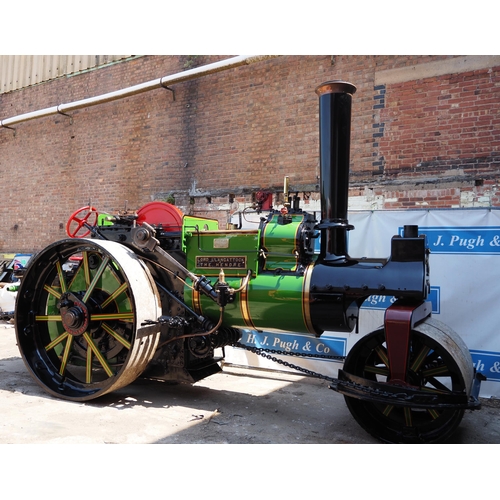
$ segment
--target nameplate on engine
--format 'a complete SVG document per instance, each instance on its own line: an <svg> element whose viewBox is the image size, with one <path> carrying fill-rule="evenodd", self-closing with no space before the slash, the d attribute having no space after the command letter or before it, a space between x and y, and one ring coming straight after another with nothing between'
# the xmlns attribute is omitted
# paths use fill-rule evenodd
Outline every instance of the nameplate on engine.
<svg viewBox="0 0 500 500"><path fill-rule="evenodd" d="M218 269L222 268L243 269L247 268L247 256L196 256L196 268Z"/></svg>

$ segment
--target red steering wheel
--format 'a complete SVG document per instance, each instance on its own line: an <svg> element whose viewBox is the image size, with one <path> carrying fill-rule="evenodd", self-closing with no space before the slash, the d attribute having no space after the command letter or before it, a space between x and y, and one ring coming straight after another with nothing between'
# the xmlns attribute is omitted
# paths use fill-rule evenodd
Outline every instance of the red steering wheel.
<svg viewBox="0 0 500 500"><path fill-rule="evenodd" d="M90 234L90 230L87 226L89 225L93 227L96 225L98 217L98 213L97 209L91 206L86 206L81 208L72 214L69 219L66 226L66 232L69 237L74 238L84 238ZM83 227L85 232L78 234ZM72 223L76 223L76 230L74 224ZM89 219L91 220L89 223Z"/></svg>

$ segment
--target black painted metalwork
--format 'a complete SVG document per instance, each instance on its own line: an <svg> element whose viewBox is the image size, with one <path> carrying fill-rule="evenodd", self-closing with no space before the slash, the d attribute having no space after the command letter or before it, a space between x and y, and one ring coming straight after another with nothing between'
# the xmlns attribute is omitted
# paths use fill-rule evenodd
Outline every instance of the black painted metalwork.
<svg viewBox="0 0 500 500"><path fill-rule="evenodd" d="M346 231L352 229L347 220L349 175L351 119L351 110L352 94L356 92L356 87L348 82L338 81L331 81L323 84L316 89L319 99L320 134L321 220L319 227L322 231L320 261L336 260L347 254Z"/></svg>

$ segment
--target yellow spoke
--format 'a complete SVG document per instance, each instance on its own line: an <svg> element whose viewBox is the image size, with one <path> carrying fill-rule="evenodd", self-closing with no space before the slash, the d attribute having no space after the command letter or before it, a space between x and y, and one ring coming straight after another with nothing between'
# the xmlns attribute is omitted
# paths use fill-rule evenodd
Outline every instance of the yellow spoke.
<svg viewBox="0 0 500 500"><path fill-rule="evenodd" d="M92 380L92 349L88 348L90 349L87 349L86 366L86 384L90 384Z"/></svg>
<svg viewBox="0 0 500 500"><path fill-rule="evenodd" d="M60 299L62 294L58 291L56 290L52 287L48 285L44 285L44 290L58 299Z"/></svg>
<svg viewBox="0 0 500 500"><path fill-rule="evenodd" d="M389 367L389 362L385 349L384 350L381 346L377 346L375 349L375 351L379 357L381 361L385 364L386 367Z"/></svg>
<svg viewBox="0 0 500 500"><path fill-rule="evenodd" d="M422 375L425 377L433 377L439 375L444 375L449 373L448 368L446 365L442 365L437 367L422 371Z"/></svg>
<svg viewBox="0 0 500 500"><path fill-rule="evenodd" d="M84 250L82 253L82 258L84 273L85 283L88 287L89 286L91 281L90 274L90 270L88 262L88 253Z"/></svg>
<svg viewBox="0 0 500 500"><path fill-rule="evenodd" d="M67 291L67 287L64 274L63 271L60 261L57 261L56 266L57 271L59 278L60 285L62 293L64 293Z"/></svg>
<svg viewBox="0 0 500 500"><path fill-rule="evenodd" d="M128 283L124 283L107 298L101 305L102 308L104 308L108 305L123 292L128 288Z"/></svg>
<svg viewBox="0 0 500 500"><path fill-rule="evenodd" d="M98 320L100 321L111 320L119 320L126 321L130 322L134 320L134 313L132 312L128 312L124 313L115 313L103 314L105 313L93 314L91 318L93 322Z"/></svg>
<svg viewBox="0 0 500 500"><path fill-rule="evenodd" d="M110 328L107 324L103 323L102 326L105 331L114 338L125 347L129 350L131 348L131 344L124 338L116 332Z"/></svg>
<svg viewBox="0 0 500 500"><path fill-rule="evenodd" d="M77 269L72 279L68 289L71 290L73 289L74 284L77 280L81 274L83 271L84 273L83 265L81 264L79 265L78 265Z"/></svg>
<svg viewBox="0 0 500 500"><path fill-rule="evenodd" d="M427 409L428 412L434 420L438 418L441 415L434 409Z"/></svg>
<svg viewBox="0 0 500 500"><path fill-rule="evenodd" d="M82 299L83 304L84 303L88 300L97 284L101 277L106 267L110 260L110 258L109 257L105 257L102 261L97 271L84 296Z"/></svg>
<svg viewBox="0 0 500 500"><path fill-rule="evenodd" d="M64 332L46 346L45 345L45 350L48 351L52 349L61 342L69 336L69 334L68 332Z"/></svg>
<svg viewBox="0 0 500 500"><path fill-rule="evenodd" d="M113 372L110 367L109 365L88 333L89 332L85 332L83 335L93 353L99 361L102 366L109 377L113 377Z"/></svg>
<svg viewBox="0 0 500 500"><path fill-rule="evenodd" d="M407 407L404 407L404 412L405 422L406 426L411 427L412 425L412 419L411 408Z"/></svg>
<svg viewBox="0 0 500 500"><path fill-rule="evenodd" d="M364 371L371 373L387 376L389 375L389 371L388 369L384 367L370 366L365 366Z"/></svg>
<svg viewBox="0 0 500 500"><path fill-rule="evenodd" d="M35 321L62 321L61 315L37 315L39 316L35 316Z"/></svg>
<svg viewBox="0 0 500 500"><path fill-rule="evenodd" d="M69 334L68 337L65 347L61 362L61 364L59 372L60 375L63 375L67 365L69 358L69 354L71 350L72 340L73 342L73 337Z"/></svg>
<svg viewBox="0 0 500 500"><path fill-rule="evenodd" d="M410 368L412 371L416 372L419 370L428 354L430 352L431 348L427 346L424 346L418 355L413 362Z"/></svg>
<svg viewBox="0 0 500 500"><path fill-rule="evenodd" d="M387 405L384 409L382 413L383 413L383 415L387 417L391 413L394 408L394 406L392 405Z"/></svg>
<svg viewBox="0 0 500 500"><path fill-rule="evenodd" d="M421 385L420 390L421 390L425 392L436 394L445 394L449 392L451 391L447 388L443 389L439 389L432 387L424 386L422 387Z"/></svg>

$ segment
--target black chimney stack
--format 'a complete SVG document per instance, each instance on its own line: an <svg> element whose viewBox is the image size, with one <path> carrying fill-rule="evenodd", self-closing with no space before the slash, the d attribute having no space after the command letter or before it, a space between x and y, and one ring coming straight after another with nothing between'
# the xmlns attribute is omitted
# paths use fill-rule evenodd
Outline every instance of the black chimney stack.
<svg viewBox="0 0 500 500"><path fill-rule="evenodd" d="M356 86L344 81L328 81L317 87L316 92L319 97L320 160L321 218L319 227L321 231L321 245L319 261L337 263L345 258L347 254L347 231L354 228L347 222L350 148L351 107L352 97L356 90Z"/></svg>

